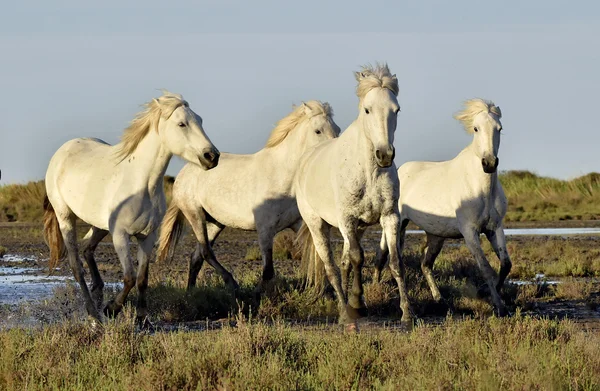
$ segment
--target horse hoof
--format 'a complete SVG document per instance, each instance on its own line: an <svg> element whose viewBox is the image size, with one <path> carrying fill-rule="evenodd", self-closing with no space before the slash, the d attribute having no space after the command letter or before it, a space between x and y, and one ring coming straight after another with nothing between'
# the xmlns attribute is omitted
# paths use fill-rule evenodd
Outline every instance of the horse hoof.
<svg viewBox="0 0 600 391"><path fill-rule="evenodd" d="M346 308L349 318L354 320L362 318L367 316L368 312L366 307L355 308L350 305L347 305Z"/></svg>
<svg viewBox="0 0 600 391"><path fill-rule="evenodd" d="M113 318L116 317L121 310L121 306L118 306L114 301L114 300L109 301L104 308L103 313L104 311L105 316Z"/></svg>

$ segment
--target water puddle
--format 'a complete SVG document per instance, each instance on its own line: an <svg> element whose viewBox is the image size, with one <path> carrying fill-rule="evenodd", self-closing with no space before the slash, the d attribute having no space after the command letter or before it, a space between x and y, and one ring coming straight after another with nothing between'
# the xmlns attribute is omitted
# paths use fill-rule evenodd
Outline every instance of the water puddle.
<svg viewBox="0 0 600 391"><path fill-rule="evenodd" d="M600 228L524 228L520 229L504 229L505 236L560 236L583 235L600 235ZM425 231L421 230L407 230L406 233L410 235L420 235L425 234ZM381 233L381 230L376 232Z"/></svg>
<svg viewBox="0 0 600 391"><path fill-rule="evenodd" d="M508 283L520 286L527 285L556 285L562 283L561 281L555 280L547 280L545 275L543 274L536 274L533 280L509 280L507 281Z"/></svg>
<svg viewBox="0 0 600 391"><path fill-rule="evenodd" d="M33 267L37 262L36 257L25 257L14 254L7 254L1 259L2 263L0 267L0 305L14 305L26 302L40 301L52 297L56 287L75 282L73 276L48 275L46 271L38 267ZM106 283L105 287L119 289L123 287L122 283Z"/></svg>

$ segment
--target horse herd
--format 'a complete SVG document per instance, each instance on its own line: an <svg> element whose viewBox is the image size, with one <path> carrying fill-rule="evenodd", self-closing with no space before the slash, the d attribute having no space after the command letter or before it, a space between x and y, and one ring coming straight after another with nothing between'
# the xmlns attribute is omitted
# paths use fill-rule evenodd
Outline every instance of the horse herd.
<svg viewBox="0 0 600 391"><path fill-rule="evenodd" d="M157 259L171 257L187 219L198 241L189 263L188 289L194 286L204 260L217 270L231 289L239 289L234 277L217 260L211 246L225 227L257 231L264 268L259 290L274 276L273 239L278 232L291 227L297 234L308 283L322 292L327 278L337 297L340 323L352 326L365 312L362 275L364 253L359 240L368 226L380 223L383 232L376 262L376 280L387 264L399 288L402 322L413 322L407 290L402 255L406 226L411 220L427 233L427 245L421 267L435 300L442 299L431 270L446 238L463 238L485 277L495 307L500 316L508 312L499 294L511 267L502 226L507 204L497 173L502 111L491 102L479 99L466 101L464 110L454 116L473 137L473 141L452 160L441 162L408 162L396 170L394 140L399 108L397 79L384 64L357 71L358 118L342 133L334 121L331 105L317 101L304 102L277 123L264 148L253 155L220 153L205 133L201 119L180 95L167 92L147 103L123 134L121 142L113 146L97 139L79 138L64 143L52 157L45 177L44 234L50 249L50 267L66 256L85 300L88 315L100 320L104 284L94 258L95 247L110 232L123 269L124 285L118 295L104 306L104 314L114 316L120 311L131 288L138 287L137 316L143 320L147 315L148 266L152 251L158 240ZM163 176L173 154L188 161L175 180L172 201L168 209L163 188ZM91 287L86 284L75 231L76 216L92 226L81 245L91 276ZM335 265L329 236L331 227L337 227L344 239L341 270ZM502 264L498 274L492 269L480 245L479 234L485 234ZM131 236L138 241L137 274L129 250Z"/></svg>

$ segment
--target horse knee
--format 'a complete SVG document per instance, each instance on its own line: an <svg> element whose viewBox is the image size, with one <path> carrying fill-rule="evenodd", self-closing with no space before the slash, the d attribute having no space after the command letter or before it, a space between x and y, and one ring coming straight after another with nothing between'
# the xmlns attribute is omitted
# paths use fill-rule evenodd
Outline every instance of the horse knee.
<svg viewBox="0 0 600 391"><path fill-rule="evenodd" d="M132 271L126 271L124 277L123 282L124 280L124 286L127 288L131 289L136 283L136 277L135 273L131 270Z"/></svg>

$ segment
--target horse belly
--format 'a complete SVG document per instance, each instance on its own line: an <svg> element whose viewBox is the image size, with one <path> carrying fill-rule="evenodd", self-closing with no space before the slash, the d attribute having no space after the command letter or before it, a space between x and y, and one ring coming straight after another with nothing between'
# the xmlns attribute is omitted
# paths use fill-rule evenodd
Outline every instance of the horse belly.
<svg viewBox="0 0 600 391"><path fill-rule="evenodd" d="M458 220L456 216L456 211L449 202L441 202L438 200L431 200L424 197L417 202L413 202L409 203L403 202L400 207L401 213L403 219L408 219L427 232L438 236L450 238L461 236Z"/></svg>
<svg viewBox="0 0 600 391"><path fill-rule="evenodd" d="M202 204L203 209L207 212L210 217L216 221L228 227L246 230L256 230L255 217L253 211L253 206L247 202L249 200L230 200L226 197L216 197L209 200L205 200Z"/></svg>

